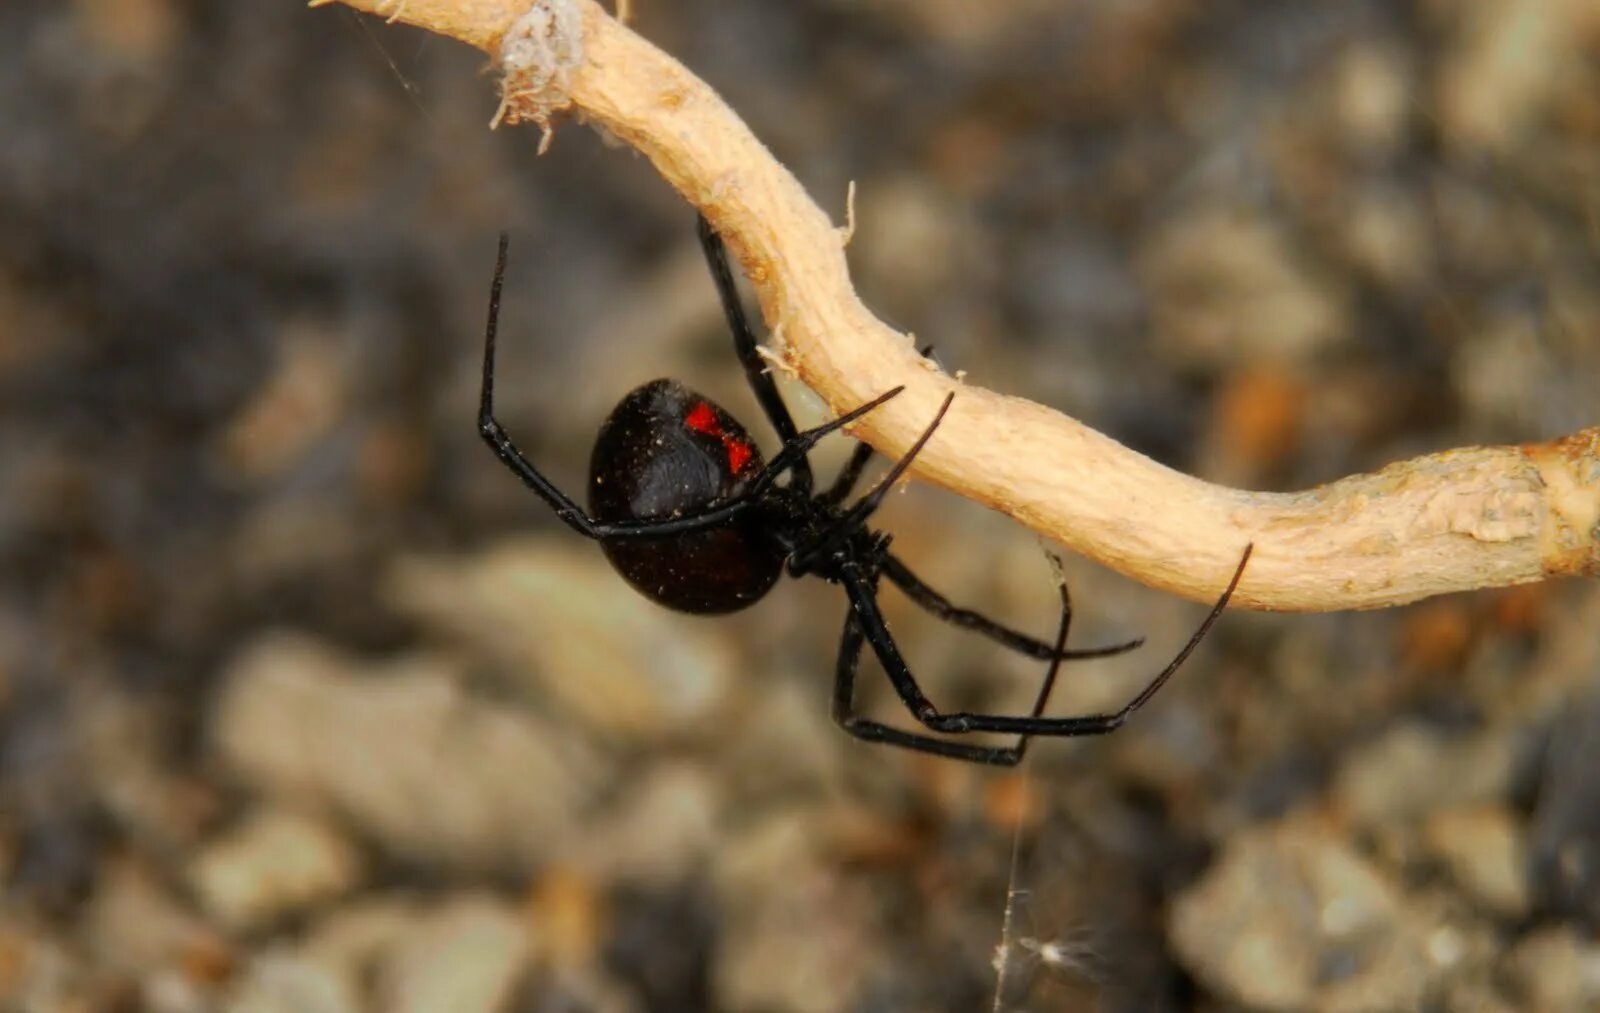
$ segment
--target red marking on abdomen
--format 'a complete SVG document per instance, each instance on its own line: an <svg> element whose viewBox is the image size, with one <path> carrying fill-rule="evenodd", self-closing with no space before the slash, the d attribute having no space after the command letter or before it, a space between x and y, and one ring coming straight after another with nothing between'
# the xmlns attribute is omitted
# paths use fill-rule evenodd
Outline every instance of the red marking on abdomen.
<svg viewBox="0 0 1600 1013"><path fill-rule="evenodd" d="M706 401L700 401L685 416L685 424L692 430L709 436L722 437L722 428L716 416L714 409Z"/></svg>
<svg viewBox="0 0 1600 1013"><path fill-rule="evenodd" d="M749 462L753 455L753 450L749 445L735 437L725 435L722 440L727 454L730 470L735 473L740 472Z"/></svg>
<svg viewBox="0 0 1600 1013"><path fill-rule="evenodd" d="M690 430L719 439L723 443L730 472L735 473L741 472L754 456L754 449L747 443L735 436L724 431L715 411L708 402L700 401L685 415L684 423Z"/></svg>

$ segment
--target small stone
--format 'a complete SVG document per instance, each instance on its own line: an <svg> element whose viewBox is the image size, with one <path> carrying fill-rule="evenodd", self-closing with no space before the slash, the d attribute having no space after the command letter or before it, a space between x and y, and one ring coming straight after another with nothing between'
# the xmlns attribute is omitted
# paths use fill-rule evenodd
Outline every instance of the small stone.
<svg viewBox="0 0 1600 1013"><path fill-rule="evenodd" d="M1402 143L1417 99L1413 91L1412 72L1407 53L1392 45L1354 44L1335 61L1333 88L1335 117L1334 123L1343 139L1354 151L1364 154L1387 154Z"/></svg>
<svg viewBox="0 0 1600 1013"><path fill-rule="evenodd" d="M843 783L846 753L841 747L839 729L830 721L825 703L814 682L776 675L749 696L737 726L729 731L726 753L725 785L738 800L765 800L795 794L813 794Z"/></svg>
<svg viewBox="0 0 1600 1013"><path fill-rule="evenodd" d="M592 727L638 740L697 733L716 720L727 703L737 661L726 637L700 623L661 609L627 586L592 544L564 536L511 540L466 561L414 558L400 562L390 577L389 594L397 607L461 641L463 649L479 652L504 672L509 682L541 700L554 699Z"/></svg>
<svg viewBox="0 0 1600 1013"><path fill-rule="evenodd" d="M336 424L348 401L343 364L336 350L341 347L335 336L324 332L310 324L291 325L280 341L281 359L274 374L229 425L221 441L226 463L241 476L253 480L271 478L291 467Z"/></svg>
<svg viewBox="0 0 1600 1013"><path fill-rule="evenodd" d="M1348 1010L1416 1008L1432 972L1421 929L1407 917L1399 890L1376 868L1314 823L1299 820L1237 834L1203 878L1177 898L1169 924L1170 937L1182 962L1211 987L1241 1003L1268 1010Z"/></svg>
<svg viewBox="0 0 1600 1013"><path fill-rule="evenodd" d="M365 897L339 907L315 925L306 935L302 951L307 958L334 969L353 980L369 979L373 968L383 954L414 930L424 916L424 909L420 903L408 897L378 896Z"/></svg>
<svg viewBox="0 0 1600 1013"><path fill-rule="evenodd" d="M458 899L430 915L418 928L386 954L379 969L379 1008L397 1013L492 1013L503 1008L529 955L526 927L513 908L484 896Z"/></svg>
<svg viewBox="0 0 1600 1013"><path fill-rule="evenodd" d="M462 691L462 665L438 655L417 655L378 665L363 665L315 641L297 636L269 635L245 650L229 671L213 724L216 750L238 777L262 791L305 808L332 808L388 848L412 858L480 872L485 867L522 870L567 848L578 813L605 783L606 763L557 727L539 722L535 716L477 700Z"/></svg>
<svg viewBox="0 0 1600 1013"><path fill-rule="evenodd" d="M589 839L573 849L565 860L605 882L623 881L663 887L680 881L713 859L718 845L718 818L721 798L715 780L704 768L693 764L675 762L648 771L622 792L611 812L594 827Z"/></svg>
<svg viewBox="0 0 1600 1013"><path fill-rule="evenodd" d="M1439 811L1430 817L1424 829L1426 844L1430 852L1447 866L1456 880L1477 901L1503 917L1516 918L1528 913L1530 895L1525 832L1513 814L1500 806Z"/></svg>
<svg viewBox="0 0 1600 1013"><path fill-rule="evenodd" d="M1426 214L1405 192L1374 187L1351 194L1351 205L1338 224L1338 237L1346 255L1361 269L1397 288L1422 284L1428 275L1427 266L1432 235Z"/></svg>
<svg viewBox="0 0 1600 1013"><path fill-rule="evenodd" d="M200 983L193 980L177 969L163 968L147 973L140 985L141 1013L205 1013L214 1008L215 1004Z"/></svg>
<svg viewBox="0 0 1600 1013"><path fill-rule="evenodd" d="M1269 218L1228 209L1206 209L1168 223L1153 239L1140 267L1154 298L1155 331L1164 336L1170 352L1182 361L1225 364L1274 359L1284 361L1305 360L1351 334L1344 300L1296 256L1292 244Z"/></svg>
<svg viewBox="0 0 1600 1013"><path fill-rule="evenodd" d="M190 879L203 904L213 916L235 929L248 929L344 893L355 884L360 874L360 858L353 846L323 823L291 811L269 809L255 813L228 836L208 846L191 866Z"/></svg>
<svg viewBox="0 0 1600 1013"><path fill-rule="evenodd" d="M788 811L746 827L727 847L713 870L713 886L724 920L718 935L718 953L713 965L716 992L728 1009L833 1010L848 1008L872 969L874 946L862 935L870 921L865 907L869 898L852 893L829 865L820 860L812 839L816 822L812 812Z"/></svg>
<svg viewBox="0 0 1600 1013"><path fill-rule="evenodd" d="M578 971L593 966L605 940L606 914L602 883L616 880L600 880L566 868L550 868L543 873L527 900L527 910L532 923L539 925L547 959L559 971Z"/></svg>
<svg viewBox="0 0 1600 1013"><path fill-rule="evenodd" d="M24 916L8 918L0 927L0 998L6 1004L1 1008L25 1011L88 1010L94 1007L86 996L86 985L81 965L82 955Z"/></svg>
<svg viewBox="0 0 1600 1013"><path fill-rule="evenodd" d="M224 1008L229 1013L357 1013L363 1008L352 981L327 965L274 948L263 953L250 962Z"/></svg>
<svg viewBox="0 0 1600 1013"><path fill-rule="evenodd" d="M1394 729L1352 755L1338 772L1332 794L1340 812L1362 827L1382 828L1407 819L1416 819L1436 809L1493 802L1503 797L1509 788L1517 758L1513 744L1505 735L1493 732L1475 736L1451 736L1417 725L1404 725Z"/></svg>
<svg viewBox="0 0 1600 1013"><path fill-rule="evenodd" d="M1506 958L1505 968L1524 1002L1523 1008L1533 1010L1593 1010L1600 1007L1600 943L1580 937L1572 928L1564 926L1544 930L1522 939Z"/></svg>
<svg viewBox="0 0 1600 1013"><path fill-rule="evenodd" d="M218 952L226 949L214 930L167 892L157 877L140 862L118 860L103 872L99 887L81 920L90 951L99 966L144 976L160 968L180 968L188 957L206 952Z"/></svg>
<svg viewBox="0 0 1600 1013"><path fill-rule="evenodd" d="M1590 0L1500 0L1490 3L1454 3L1433 5L1456 20L1440 58L1435 107L1444 138L1454 146L1503 151L1525 137L1542 113L1582 76L1586 46L1600 31L1600 9Z"/></svg>

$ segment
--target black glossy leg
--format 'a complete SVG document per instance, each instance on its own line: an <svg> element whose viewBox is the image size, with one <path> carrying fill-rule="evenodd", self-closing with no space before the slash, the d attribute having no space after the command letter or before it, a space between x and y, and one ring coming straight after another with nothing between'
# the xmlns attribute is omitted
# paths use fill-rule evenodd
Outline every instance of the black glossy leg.
<svg viewBox="0 0 1600 1013"><path fill-rule="evenodd" d="M746 378L757 400L782 442L787 445L797 437L798 431L758 350L757 340L746 318L728 262L725 245L707 220L698 216L698 233ZM797 489L809 493L814 482L809 462L802 458L793 464L791 484Z"/></svg>
<svg viewBox="0 0 1600 1013"><path fill-rule="evenodd" d="M969 762L1006 767L1017 766L1026 754L1029 737L1021 736L1013 746L988 747L956 742L901 730L854 714L854 683L864 638L860 619L852 596L852 608L846 619L837 663L832 708L833 719L852 736L865 741L885 744ZM1061 584L1062 613L1055 644L1043 646L1045 653L1051 660L1030 714L1036 718L1043 713L1056 681L1070 627L1072 613L1066 585ZM867 585L876 591L875 582L870 580Z"/></svg>
<svg viewBox="0 0 1600 1013"><path fill-rule="evenodd" d="M547 480L517 449L493 415L493 398L495 347L499 310L508 251L509 235L503 231L499 238L496 266L493 278L485 334L485 349L478 426L480 434L506 466L515 473L552 508L561 520L580 533L592 538L601 537L597 526L578 505Z"/></svg>
<svg viewBox="0 0 1600 1013"><path fill-rule="evenodd" d="M809 545L799 549L791 556L789 567L791 574L798 575L808 572L818 560L838 551L851 535L862 528L867 518L875 511L894 484L907 470L938 428L954 399L954 392L946 396L934 418L912 446L879 481L873 489L840 515L834 523Z"/></svg>
<svg viewBox="0 0 1600 1013"><path fill-rule="evenodd" d="M920 606L942 620L956 626L971 630L1015 651L1042 660L1052 657L1050 645L1005 626L975 611L955 606L941 594L925 583L894 555L885 554L881 562L882 573ZM1061 651L1058 656L1068 661L1109 657L1135 650L1144 644L1144 637L1139 637L1123 643L1098 648Z"/></svg>
<svg viewBox="0 0 1600 1013"><path fill-rule="evenodd" d="M875 450L867 443L858 443L854 449L850 458L830 486L821 496L822 502L830 506L839 504L850 494L873 455Z"/></svg>
<svg viewBox="0 0 1600 1013"><path fill-rule="evenodd" d="M478 426L481 435L503 463L550 506L564 523L579 533L593 539L608 540L663 538L718 527L759 499L780 475L806 463L806 454L823 437L847 425L899 394L903 388L896 388L823 425L790 436L781 449L741 496L698 515L671 519L608 524L594 521L577 503L555 486L524 456L494 416L493 403L496 342L499 311L508 247L508 235L501 233L485 332L485 346Z"/></svg>
<svg viewBox="0 0 1600 1013"><path fill-rule="evenodd" d="M820 497L821 501L828 505L838 505L851 493L874 453L873 447L861 442L854 450L851 457L830 486ZM930 344L920 349L920 354L925 358L933 358L934 346Z"/></svg>
<svg viewBox="0 0 1600 1013"><path fill-rule="evenodd" d="M852 620L860 624L865 641L873 647L899 697L917 720L932 730L949 734L961 734L975 731L1068 737L1106 734L1116 730L1152 698L1195 649L1224 610L1246 568L1253 546L1247 546L1228 587L1183 649L1138 695L1116 713L1049 719L1038 715L1012 716L963 713L941 713L922 692L900 654L877 605L874 580L866 576L856 564L842 566L840 575L852 603Z"/></svg>

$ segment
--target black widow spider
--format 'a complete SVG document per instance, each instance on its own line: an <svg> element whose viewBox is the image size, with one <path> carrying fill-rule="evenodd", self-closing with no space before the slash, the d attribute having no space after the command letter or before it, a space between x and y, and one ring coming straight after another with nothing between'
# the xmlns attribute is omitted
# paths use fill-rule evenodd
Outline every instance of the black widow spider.
<svg viewBox="0 0 1600 1013"><path fill-rule="evenodd" d="M1110 733L1151 699L1198 645L1229 602L1251 554L1248 545L1228 586L1184 648L1137 696L1115 713L1057 719L1042 716L1062 660L1105 657L1138 648L1143 638L1099 649L1065 650L1072 605L1063 581L1060 586L1063 611L1053 644L1043 643L951 602L919 578L889 551L890 536L869 529L865 522L934 433L955 395L950 393L920 437L871 490L850 506L843 505L868 463L873 449L861 443L831 486L816 493L807 453L823 437L853 422L903 391L899 386L822 426L798 431L762 359L740 303L721 240L702 216L698 232L748 382L783 445L767 464L744 428L720 406L671 379L654 380L627 394L603 423L591 456L588 514L557 488L522 455L493 415L495 343L508 240L502 233L488 307L479 432L500 459L572 529L599 542L612 565L637 590L668 608L699 614L721 614L745 608L764 596L784 570L795 577L811 574L844 587L849 603L835 671L832 714L838 725L857 738L977 763L1012 767L1022 759L1030 736L1080 736ZM1022 716L940 712L919 688L887 627L876 598L883 577L941 620L978 632L1019 653L1050 662L1030 714ZM857 666L863 643L870 645L903 703L924 727L943 734L982 732L1018 734L1018 742L1008 748L974 745L901 730L855 715L853 701Z"/></svg>

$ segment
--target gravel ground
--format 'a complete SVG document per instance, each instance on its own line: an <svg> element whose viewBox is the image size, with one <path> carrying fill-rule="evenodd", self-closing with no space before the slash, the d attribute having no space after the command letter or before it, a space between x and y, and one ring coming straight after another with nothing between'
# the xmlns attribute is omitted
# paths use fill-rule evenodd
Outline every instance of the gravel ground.
<svg viewBox="0 0 1600 1013"><path fill-rule="evenodd" d="M7 0L0 13L0 1000L5 1011L348 1011L1594 1010L1600 1004L1600 588L1593 580L1462 595L1375 614L1230 615L1150 709L1109 740L1039 743L1020 777L856 744L828 722L828 683L844 605L838 588L789 581L751 612L713 622L654 609L494 463L472 428L482 321L497 230L513 233L501 379L503 417L529 453L577 490L597 423L634 383L674 374L753 419L683 203L638 159L571 125L539 159L537 130L485 130L497 100L478 53L335 8L165 0ZM981 385L1051 403L1171 466L1235 485L1291 490L1453 445L1545 439L1600 422L1600 10L1593 0L1230 2L642 1L636 27L711 81L827 207L858 186L852 261L865 300ZM948 594L1041 633L1053 628L1051 571L1031 534L953 497L913 488L882 512L900 553ZM1069 560L1082 645L1146 634L1145 651L1067 672L1060 713L1114 706L1181 644L1204 610ZM891 624L939 701L1020 709L1040 671L884 596ZM803 424L822 418L814 398L786 387ZM870 677L871 711L904 721Z"/></svg>

